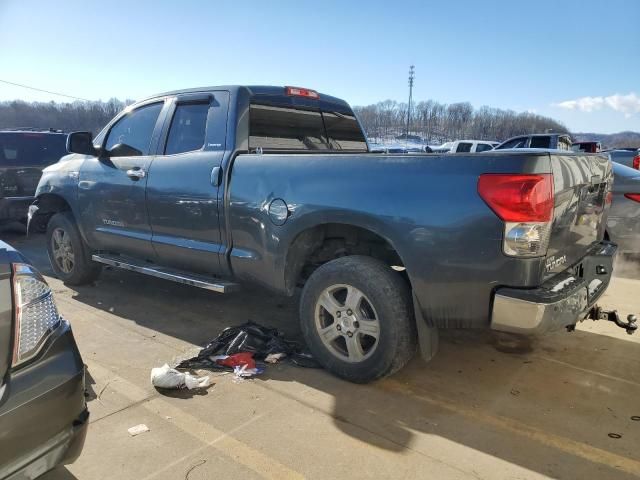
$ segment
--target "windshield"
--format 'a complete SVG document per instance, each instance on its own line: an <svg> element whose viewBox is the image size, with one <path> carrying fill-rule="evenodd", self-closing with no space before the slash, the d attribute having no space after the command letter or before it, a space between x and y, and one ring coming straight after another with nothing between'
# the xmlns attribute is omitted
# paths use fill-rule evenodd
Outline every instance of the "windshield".
<svg viewBox="0 0 640 480"><path fill-rule="evenodd" d="M18 133L0 132L0 166L44 166L52 164L56 162L63 156L67 154L66 147L66 143L67 135L61 134L39 133L41 132Z"/></svg>

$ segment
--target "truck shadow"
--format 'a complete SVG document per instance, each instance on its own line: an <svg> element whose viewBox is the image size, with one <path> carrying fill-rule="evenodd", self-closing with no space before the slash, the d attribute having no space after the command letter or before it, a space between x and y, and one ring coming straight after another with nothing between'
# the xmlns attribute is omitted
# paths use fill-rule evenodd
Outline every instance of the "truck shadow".
<svg viewBox="0 0 640 480"><path fill-rule="evenodd" d="M265 375L257 380L266 389L329 415L336 428L345 435L400 457L408 451L416 452L437 461L444 456L451 460L452 451L465 452L459 459L459 470L470 473L489 456L503 461L504 473L496 472L496 477L508 476L508 469L517 466L554 478L636 478L640 473L640 422L631 418L640 416L640 342L612 326L596 334L583 329L570 334L551 335L530 345L512 345L507 349L487 332L447 331L442 334L439 354L428 364L417 358L395 375L369 385L354 385L334 377L323 370L299 368L285 364L269 368ZM241 295L217 296L205 291L125 272L107 270L93 286L74 288L73 299L164 334L198 345L204 345L224 328L250 319L279 329L291 338L301 338L297 321L297 302L255 290L245 290ZM40 238L14 243L46 274L51 274ZM292 388L295 383L309 388Z"/></svg>
<svg viewBox="0 0 640 480"><path fill-rule="evenodd" d="M450 331L442 335L440 353L428 364L417 358L397 374L369 385L351 385L321 371L304 371L292 367L271 372L266 387L280 392L292 392L281 383L296 381L333 398L332 416L336 427L346 434L382 449L401 453L411 450L437 458L437 449L450 442L465 446L469 457L460 459L460 466L471 466L485 454L554 478L636 478L640 473L640 454L637 449L640 439L640 406L635 400L640 394L640 343L582 331L551 336L518 353L507 353L497 350L494 338L484 332ZM291 396L313 408L305 396Z"/></svg>

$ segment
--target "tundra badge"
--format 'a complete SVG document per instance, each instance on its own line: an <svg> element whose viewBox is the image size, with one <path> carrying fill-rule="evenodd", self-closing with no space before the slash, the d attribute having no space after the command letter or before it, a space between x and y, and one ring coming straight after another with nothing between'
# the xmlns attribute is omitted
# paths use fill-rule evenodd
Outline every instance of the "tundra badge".
<svg viewBox="0 0 640 480"><path fill-rule="evenodd" d="M567 260L566 255L562 255L562 256L556 259L555 255L548 258L547 258L545 266L546 270L549 272L553 270L559 266L565 264Z"/></svg>

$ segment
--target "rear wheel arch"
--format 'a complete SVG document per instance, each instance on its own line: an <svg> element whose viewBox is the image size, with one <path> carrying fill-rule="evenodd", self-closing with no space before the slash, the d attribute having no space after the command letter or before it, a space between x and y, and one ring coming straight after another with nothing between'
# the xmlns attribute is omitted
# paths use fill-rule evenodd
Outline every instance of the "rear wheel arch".
<svg viewBox="0 0 640 480"><path fill-rule="evenodd" d="M329 222L311 226L301 231L296 235L286 251L284 271L285 288L288 294L292 294L297 286L303 285L314 270L331 260L345 256L356 255L372 257L402 272L411 289L411 283L405 269L405 265L395 245L389 239L373 229L350 223Z"/></svg>

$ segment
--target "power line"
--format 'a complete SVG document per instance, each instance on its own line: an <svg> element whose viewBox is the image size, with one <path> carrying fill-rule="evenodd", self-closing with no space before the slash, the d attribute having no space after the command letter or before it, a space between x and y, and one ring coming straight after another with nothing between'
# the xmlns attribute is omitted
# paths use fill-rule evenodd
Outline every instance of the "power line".
<svg viewBox="0 0 640 480"><path fill-rule="evenodd" d="M91 100L61 93L33 87L26 85L8 81L0 79L0 82L7 84L24 88L32 90L51 94L69 98L89 102L91 102Z"/></svg>

